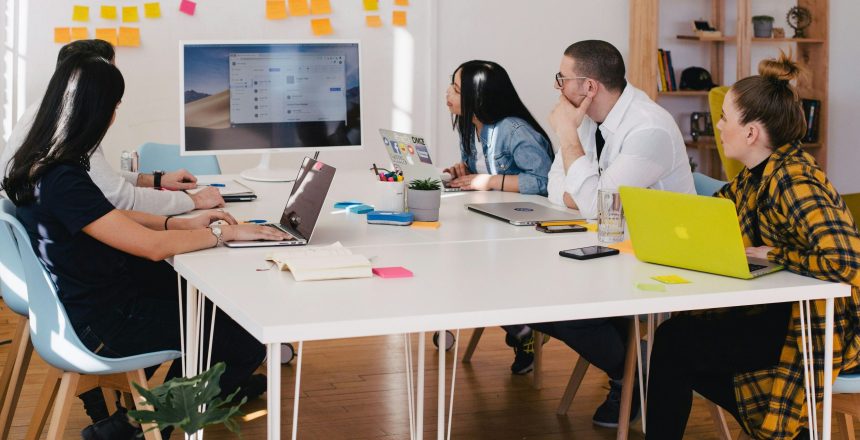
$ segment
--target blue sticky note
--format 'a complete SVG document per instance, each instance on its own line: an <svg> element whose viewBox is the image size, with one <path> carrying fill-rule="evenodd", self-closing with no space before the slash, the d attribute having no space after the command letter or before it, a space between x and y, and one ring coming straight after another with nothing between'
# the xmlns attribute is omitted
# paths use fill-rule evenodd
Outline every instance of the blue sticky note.
<svg viewBox="0 0 860 440"><path fill-rule="evenodd" d="M368 205L363 204L360 204L356 205L352 205L348 207L347 208L348 211L352 213L361 214L365 214L374 210L374 208Z"/></svg>
<svg viewBox="0 0 860 440"><path fill-rule="evenodd" d="M356 205L360 205L363 203L359 201L341 201L343 202L338 202L334 204L334 208L337 209L343 209Z"/></svg>

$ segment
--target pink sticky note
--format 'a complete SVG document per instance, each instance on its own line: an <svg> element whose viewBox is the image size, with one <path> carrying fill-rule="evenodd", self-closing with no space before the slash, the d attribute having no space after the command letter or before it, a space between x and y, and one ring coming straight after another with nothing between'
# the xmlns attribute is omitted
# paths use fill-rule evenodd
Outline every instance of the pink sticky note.
<svg viewBox="0 0 860 440"><path fill-rule="evenodd" d="M181 4L180 5L180 11L188 15L192 15L192 17L195 13L196 8L196 4L194 1L188 0L182 0Z"/></svg>
<svg viewBox="0 0 860 440"><path fill-rule="evenodd" d="M382 267L380 268L373 268L372 273L382 278L409 278L413 276L413 273L407 269L403 267Z"/></svg>

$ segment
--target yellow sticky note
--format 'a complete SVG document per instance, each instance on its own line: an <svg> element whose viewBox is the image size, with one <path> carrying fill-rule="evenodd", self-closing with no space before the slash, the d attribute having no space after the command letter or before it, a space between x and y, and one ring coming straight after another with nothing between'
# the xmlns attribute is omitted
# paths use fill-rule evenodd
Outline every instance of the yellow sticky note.
<svg viewBox="0 0 860 440"><path fill-rule="evenodd" d="M84 40L89 38L88 29L85 27L72 27L71 30L71 40L74 41L80 40Z"/></svg>
<svg viewBox="0 0 860 440"><path fill-rule="evenodd" d="M406 7L409 6L409 0L395 0L394 3L397 6L402 6Z"/></svg>
<svg viewBox="0 0 860 440"><path fill-rule="evenodd" d="M331 6L329 0L311 0L311 14L316 15L327 14L331 14Z"/></svg>
<svg viewBox="0 0 860 440"><path fill-rule="evenodd" d="M665 286L660 284L642 283L637 283L636 287L640 290L646 291L659 292L666 292Z"/></svg>
<svg viewBox="0 0 860 440"><path fill-rule="evenodd" d="M619 250L620 252L630 254L634 254L634 250L631 239L617 243L611 244L606 247L608 247Z"/></svg>
<svg viewBox="0 0 860 440"><path fill-rule="evenodd" d="M287 9L285 0L267 0L266 5L266 18L270 20L278 20L288 18Z"/></svg>
<svg viewBox="0 0 860 440"><path fill-rule="evenodd" d="M436 221L437 222L428 222L414 221L411 226L413 228L436 229L440 228L440 222Z"/></svg>
<svg viewBox="0 0 860 440"><path fill-rule="evenodd" d="M377 0L363 0L363 4L365 12L366 11L375 11L379 10L379 1Z"/></svg>
<svg viewBox="0 0 860 440"><path fill-rule="evenodd" d="M137 6L123 6L122 9L122 22L138 22L139 20L138 10Z"/></svg>
<svg viewBox="0 0 860 440"><path fill-rule="evenodd" d="M650 277L653 279L665 284L683 284L690 283L690 281L680 276L676 275L665 275L661 276L656 276Z"/></svg>
<svg viewBox="0 0 860 440"><path fill-rule="evenodd" d="M160 3L156 2L151 3L144 3L144 14L146 18L154 19L155 18L160 18L161 14Z"/></svg>
<svg viewBox="0 0 860 440"><path fill-rule="evenodd" d="M89 7L85 6L75 5L73 8L73 14L72 21L79 21L84 22L89 21Z"/></svg>
<svg viewBox="0 0 860 440"><path fill-rule="evenodd" d="M117 18L117 10L116 6L101 6L100 10L100 14L103 19L113 20Z"/></svg>
<svg viewBox="0 0 860 440"><path fill-rule="evenodd" d="M305 16L310 14L310 10L308 4L308 0L289 0L289 11L292 16Z"/></svg>
<svg viewBox="0 0 860 440"><path fill-rule="evenodd" d="M395 26L407 26L407 18L406 11L392 11L392 24Z"/></svg>
<svg viewBox="0 0 860 440"><path fill-rule="evenodd" d="M139 28L125 27L119 27L118 44L119 46L132 47L140 47L140 32Z"/></svg>
<svg viewBox="0 0 860 440"><path fill-rule="evenodd" d="M108 42L115 46L118 45L117 30L116 28L97 28L95 34L95 38L101 40Z"/></svg>
<svg viewBox="0 0 860 440"><path fill-rule="evenodd" d="M368 15L370 16L366 16L366 24L368 27L375 28L382 27L383 25L382 21L380 16L376 15Z"/></svg>
<svg viewBox="0 0 860 440"><path fill-rule="evenodd" d="M597 232L598 225L595 223L586 223L581 226L587 227L586 228L588 232Z"/></svg>
<svg viewBox="0 0 860 440"><path fill-rule="evenodd" d="M312 30L314 35L318 36L329 35L333 33L333 29L330 21L327 17L323 19L315 19L311 20L311 24Z"/></svg>
<svg viewBox="0 0 860 440"><path fill-rule="evenodd" d="M63 43L63 44L71 42L71 34L69 28L54 28L54 42L57 43Z"/></svg>

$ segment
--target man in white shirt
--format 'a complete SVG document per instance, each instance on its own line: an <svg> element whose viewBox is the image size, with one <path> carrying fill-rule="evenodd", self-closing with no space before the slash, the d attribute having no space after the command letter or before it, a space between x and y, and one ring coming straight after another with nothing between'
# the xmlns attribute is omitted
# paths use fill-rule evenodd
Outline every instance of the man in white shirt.
<svg viewBox="0 0 860 440"><path fill-rule="evenodd" d="M118 209L135 210L160 215L173 215L187 212L196 209L206 209L224 206L224 201L217 188L205 188L192 196L180 190L192 189L196 187L196 178L185 169L167 173L160 176L160 186L174 191L161 191L154 189L156 175L122 171L117 173L106 159L101 145L91 157L89 175L111 203ZM25 140L41 103L37 102L27 108L13 130L5 148L0 155L0 183L8 173L9 162ZM57 64L61 63L71 55L76 53L87 52L114 61L114 49L109 43L99 40L79 40L63 46L59 51Z"/></svg>

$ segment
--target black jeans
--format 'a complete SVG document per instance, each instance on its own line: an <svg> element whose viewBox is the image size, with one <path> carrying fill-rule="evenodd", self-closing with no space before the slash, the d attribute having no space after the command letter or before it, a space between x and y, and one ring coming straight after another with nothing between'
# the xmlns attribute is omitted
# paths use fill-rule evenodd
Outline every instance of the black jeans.
<svg viewBox="0 0 860 440"><path fill-rule="evenodd" d="M671 440L683 438L692 404L692 394L694 390L726 410L738 420L739 416L734 391L733 380L734 374L770 368L778 364L779 358L788 330L792 303L767 305L763 313L748 315L737 309L730 311L727 315L712 319L683 315L674 317L660 325L656 331L650 362L650 373L647 392L647 439Z"/></svg>
<svg viewBox="0 0 860 440"><path fill-rule="evenodd" d="M528 324L531 328L559 339L570 347L590 363L607 373L611 379L620 380L623 376L627 340L631 317L615 317L608 318L576 320L534 324Z"/></svg>

